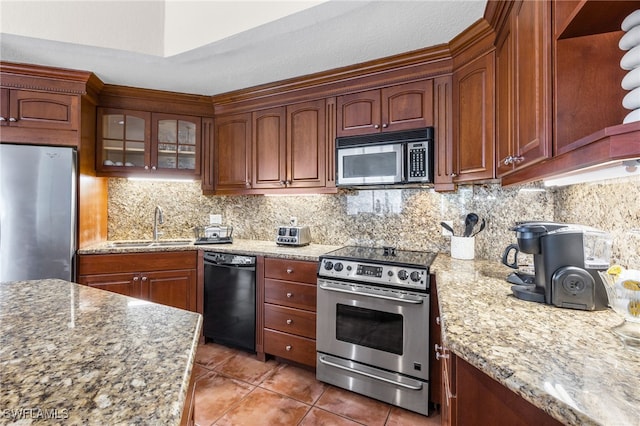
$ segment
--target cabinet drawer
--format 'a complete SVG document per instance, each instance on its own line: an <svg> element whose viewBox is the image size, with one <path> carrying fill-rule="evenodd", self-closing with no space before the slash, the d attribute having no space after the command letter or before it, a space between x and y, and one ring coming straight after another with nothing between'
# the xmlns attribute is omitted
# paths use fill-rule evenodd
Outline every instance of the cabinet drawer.
<svg viewBox="0 0 640 426"><path fill-rule="evenodd" d="M316 362L316 349L315 340L310 339L276 331L264 329L264 348L266 353L314 367Z"/></svg>
<svg viewBox="0 0 640 426"><path fill-rule="evenodd" d="M265 258L265 277L283 280L301 282L315 285L317 280L317 262L298 261L294 260L281 259Z"/></svg>
<svg viewBox="0 0 640 426"><path fill-rule="evenodd" d="M316 312L316 286L314 285L296 283L271 279L265 279L265 302L280 305L308 310Z"/></svg>
<svg viewBox="0 0 640 426"><path fill-rule="evenodd" d="M265 320L264 327L290 333L309 338L315 339L316 333L316 315L315 313L292 308L283 307L269 304L264 304L264 310Z"/></svg>

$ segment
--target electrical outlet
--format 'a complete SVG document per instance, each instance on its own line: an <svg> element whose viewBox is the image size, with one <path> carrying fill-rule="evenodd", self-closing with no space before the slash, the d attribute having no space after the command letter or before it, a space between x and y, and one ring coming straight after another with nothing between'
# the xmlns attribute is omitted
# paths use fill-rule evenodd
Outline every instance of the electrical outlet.
<svg viewBox="0 0 640 426"><path fill-rule="evenodd" d="M291 216L290 219L290 225L293 226L297 226L297 217L293 216Z"/></svg>
<svg viewBox="0 0 640 426"><path fill-rule="evenodd" d="M210 214L209 217L209 223L213 225L216 224L221 224L222 222L222 218L221 214Z"/></svg>
<svg viewBox="0 0 640 426"><path fill-rule="evenodd" d="M453 234L448 230L443 227L441 227L442 231L442 236L452 236ZM451 220L447 220L449 221L441 221L444 223L448 225L453 229L453 221Z"/></svg>

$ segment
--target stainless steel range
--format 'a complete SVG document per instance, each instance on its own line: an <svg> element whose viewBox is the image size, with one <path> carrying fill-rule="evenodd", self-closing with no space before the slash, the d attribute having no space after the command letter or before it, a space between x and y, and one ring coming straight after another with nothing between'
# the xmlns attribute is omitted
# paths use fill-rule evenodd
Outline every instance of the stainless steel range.
<svg viewBox="0 0 640 426"><path fill-rule="evenodd" d="M344 247L320 257L317 286L317 379L422 414L428 415L429 384L429 267L435 257L435 253L396 250L392 248Z"/></svg>

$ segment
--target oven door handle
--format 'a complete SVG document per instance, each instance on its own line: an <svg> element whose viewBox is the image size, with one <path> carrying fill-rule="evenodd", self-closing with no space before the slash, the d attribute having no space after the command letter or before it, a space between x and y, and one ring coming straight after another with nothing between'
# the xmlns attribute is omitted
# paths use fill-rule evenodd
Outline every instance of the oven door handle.
<svg viewBox="0 0 640 426"><path fill-rule="evenodd" d="M412 304L423 304L423 299L421 298L409 296L405 297L398 297L382 295L375 293L368 292L365 290L347 290L343 288L339 287L334 287L329 284L323 283L318 285L321 289L331 291L350 294L361 295L376 298Z"/></svg>
<svg viewBox="0 0 640 426"><path fill-rule="evenodd" d="M406 384L383 377L367 372L359 370L360 369L353 368L329 361L322 354L317 359L323 364L346 371L364 376L377 380L385 382L396 386L405 388L411 390L421 390L423 386L419 382L415 385Z"/></svg>

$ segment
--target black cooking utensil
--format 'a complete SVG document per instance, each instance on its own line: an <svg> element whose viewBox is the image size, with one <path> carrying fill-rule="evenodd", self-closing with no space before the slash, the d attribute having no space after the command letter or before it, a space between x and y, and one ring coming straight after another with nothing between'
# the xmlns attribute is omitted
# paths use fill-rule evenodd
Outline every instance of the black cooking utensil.
<svg viewBox="0 0 640 426"><path fill-rule="evenodd" d="M465 219L465 230L463 236L468 237L472 235L473 229L477 223L479 219L478 215L474 213L468 213Z"/></svg>
<svg viewBox="0 0 640 426"><path fill-rule="evenodd" d="M475 237L477 235L485 229L486 223L485 219L483 218L481 222L481 224L479 230L472 234L471 237Z"/></svg>
<svg viewBox="0 0 640 426"><path fill-rule="evenodd" d="M452 235L456 235L455 234L451 226L444 222L440 222L440 223L442 227L450 232L451 232Z"/></svg>

